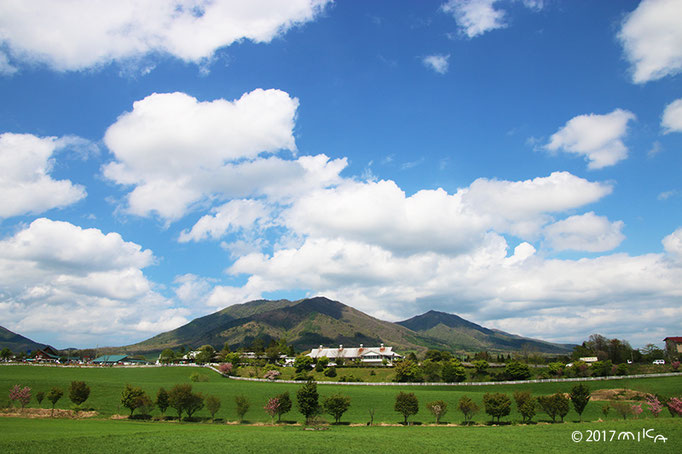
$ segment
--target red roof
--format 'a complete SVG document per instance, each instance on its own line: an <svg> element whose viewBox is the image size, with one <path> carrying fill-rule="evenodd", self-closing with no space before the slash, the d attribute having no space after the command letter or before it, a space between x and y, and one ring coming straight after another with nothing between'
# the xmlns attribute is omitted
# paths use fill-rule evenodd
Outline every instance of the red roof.
<svg viewBox="0 0 682 454"><path fill-rule="evenodd" d="M666 341L670 340L674 342L681 343L682 343L682 337L668 337L663 340Z"/></svg>

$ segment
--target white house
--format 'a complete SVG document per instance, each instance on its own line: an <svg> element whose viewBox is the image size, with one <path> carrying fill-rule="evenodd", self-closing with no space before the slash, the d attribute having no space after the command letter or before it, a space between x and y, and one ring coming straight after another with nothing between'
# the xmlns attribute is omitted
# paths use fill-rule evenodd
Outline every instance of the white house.
<svg viewBox="0 0 682 454"><path fill-rule="evenodd" d="M315 360L324 357L329 358L330 362L336 363L339 358L345 361L354 361L359 359L363 365L380 366L384 364L384 358L387 362L386 365L391 366L396 358L401 360L402 356L392 351L392 347L385 347L383 343L378 347L365 347L361 343L359 348L344 348L342 344L337 348L324 348L321 344L318 348L314 349L307 355Z"/></svg>

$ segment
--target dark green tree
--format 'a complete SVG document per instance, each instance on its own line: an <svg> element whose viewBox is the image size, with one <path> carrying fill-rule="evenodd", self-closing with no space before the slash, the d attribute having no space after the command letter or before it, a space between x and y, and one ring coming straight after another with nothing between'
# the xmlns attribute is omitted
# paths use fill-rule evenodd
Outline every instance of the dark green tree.
<svg viewBox="0 0 682 454"><path fill-rule="evenodd" d="M168 392L162 387L157 392L155 404L161 412L163 416L169 406L169 397Z"/></svg>
<svg viewBox="0 0 682 454"><path fill-rule="evenodd" d="M526 380L530 378L531 374L529 366L518 361L512 361L507 363L505 367L504 372L505 377L509 380Z"/></svg>
<svg viewBox="0 0 682 454"><path fill-rule="evenodd" d="M300 387L297 392L297 403L299 412L305 416L306 420L306 424L309 424L314 416L320 413L319 396L317 390L316 383L312 380L308 380L305 384Z"/></svg>
<svg viewBox="0 0 682 454"><path fill-rule="evenodd" d="M80 405L85 402L88 398L90 394L90 388L85 382L81 381L72 381L70 385L69 393L69 397L72 402L77 405Z"/></svg>
<svg viewBox="0 0 682 454"><path fill-rule="evenodd" d="M395 374L394 381L399 382L419 382L423 381L422 371L419 367L416 362L408 359L401 361L396 363L394 368Z"/></svg>
<svg viewBox="0 0 682 454"><path fill-rule="evenodd" d="M515 400L518 412L522 415L523 421L525 423L531 421L536 412L537 400L533 397L531 393L527 391L518 391L513 394Z"/></svg>
<svg viewBox="0 0 682 454"><path fill-rule="evenodd" d="M39 405L40 406L45 396L45 392L43 391L38 391L36 394L36 399Z"/></svg>
<svg viewBox="0 0 682 454"><path fill-rule="evenodd" d="M5 361L8 361L12 356L13 355L11 350L9 348L5 347L0 352L0 358Z"/></svg>
<svg viewBox="0 0 682 454"><path fill-rule="evenodd" d="M186 411L188 419L192 417L193 413L203 407L203 396L200 394L192 392L192 385L188 384L177 384L168 393L168 406L175 409L178 414L178 419L182 421L182 414Z"/></svg>
<svg viewBox="0 0 682 454"><path fill-rule="evenodd" d="M581 383L576 385L571 389L570 398L573 404L575 410L579 415L581 422L582 420L582 414L591 397L590 390L588 386Z"/></svg>
<svg viewBox="0 0 682 454"><path fill-rule="evenodd" d="M350 397L339 394L334 394L323 399L323 407L328 414L332 415L335 419L335 423L339 423L342 415L349 409L351 401Z"/></svg>
<svg viewBox="0 0 682 454"><path fill-rule="evenodd" d="M470 398L466 396L462 396L458 403L458 410L462 412L464 416L466 425L467 424L471 423L473 417L479 410L478 405Z"/></svg>
<svg viewBox="0 0 682 454"><path fill-rule="evenodd" d="M121 404L126 408L130 410L130 417L132 418L135 410L142 407L147 406L150 400L143 389L139 387L134 387L127 383L124 389L121 394Z"/></svg>
<svg viewBox="0 0 682 454"><path fill-rule="evenodd" d="M394 406L394 410L404 416L404 424L407 425L407 421L409 416L417 414L419 410L419 406L417 396L413 393L399 392L396 397L395 405Z"/></svg>
<svg viewBox="0 0 682 454"><path fill-rule="evenodd" d="M501 417L509 415L511 410L511 400L505 393L486 393L483 397L483 401L486 413L490 415L494 419L496 417L499 424Z"/></svg>
<svg viewBox="0 0 682 454"><path fill-rule="evenodd" d="M306 372L310 371L313 360L312 358L306 355L300 355L295 358L294 365L295 369L297 373Z"/></svg>
<svg viewBox="0 0 682 454"><path fill-rule="evenodd" d="M460 382L464 381L466 378L466 371L459 361L447 361L443 363L442 371L442 375L443 381L447 383Z"/></svg>

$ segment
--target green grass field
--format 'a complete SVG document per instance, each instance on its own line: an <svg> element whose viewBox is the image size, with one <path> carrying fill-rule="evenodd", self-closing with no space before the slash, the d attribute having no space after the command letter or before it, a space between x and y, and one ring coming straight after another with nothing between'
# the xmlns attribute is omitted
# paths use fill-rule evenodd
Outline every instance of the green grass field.
<svg viewBox="0 0 682 454"><path fill-rule="evenodd" d="M245 418L252 422L268 422L269 418L262 409L268 398L285 391L289 391L293 400L299 384L252 382L231 380L205 368L180 367L144 368L58 368L20 365L22 366L0 366L0 399L6 399L9 389L15 384L30 386L34 393L41 390L46 392L54 385L67 391L71 380L84 380L91 388L90 399L83 405L93 408L106 418L114 414L127 414L127 409L120 407L120 395L126 383L142 387L153 399L161 386L167 389L178 383L191 383L195 391L215 395L221 399L222 407L215 417L227 420L236 420L234 397L240 394L247 395L252 405ZM500 385L461 387L439 386L410 386L318 385L318 391L321 397L339 392L351 397L351 407L342 420L346 422L363 423L369 421L369 408L375 409L374 422L396 423L402 419L393 409L396 394L400 391L414 392L420 401L420 412L410 420L431 424L435 418L424 408L427 402L438 400L447 401L450 410L443 420L455 423L462 422L462 415L454 409L462 394L471 397L482 407L482 395L487 392L502 392L510 394L518 390L527 390L537 395L559 392L569 392L574 383L543 383L523 385ZM659 378L588 382L591 389L627 388L645 392L652 392L670 396L682 396L682 377ZM601 413L601 402L590 402L583 415L584 420L596 420L603 417ZM196 372L205 375L209 381L192 383L189 376ZM69 409L71 404L66 394L55 408ZM302 416L293 410L284 419L300 422ZM478 422L488 422L488 416L481 412L474 418ZM520 421L521 417L514 410L506 421ZM541 413L536 416L535 421L550 421L547 416ZM571 410L566 420L578 420L578 415ZM205 409L197 412L196 417L208 417L209 413ZM612 412L608 419L616 419L617 415ZM43 401L42 407L48 408L49 403ZM36 407L37 403L33 400L29 406ZM670 417L666 410L663 417Z"/></svg>
<svg viewBox="0 0 682 454"><path fill-rule="evenodd" d="M211 424L188 424L99 420L32 420L17 418L5 418L1 421L0 452L7 453L150 453L167 452L302 453L416 453L466 452L489 453L523 452L580 453L616 452L621 453L679 453L682 449L680 423L673 419L625 421L611 421L603 423L578 423L546 425L486 427L350 427L334 426L324 431L306 431L300 426L277 427L265 426L239 426ZM570 436L575 430L586 434L588 430L624 432L641 433L642 429L651 429L669 439L665 442L621 440L575 443Z"/></svg>
<svg viewBox="0 0 682 454"><path fill-rule="evenodd" d="M167 389L178 383L191 383L196 391L219 396L223 406L216 416L222 421L236 421L234 395L245 394L252 403L245 420L252 423L265 423L270 421L262 408L268 398L288 390L294 400L299 384L249 382L227 379L207 369L173 367L157 368L58 368L27 366L0 366L0 403L14 384L29 386L36 392L58 386L66 391L71 380L84 380L91 388L91 395L85 406L98 410L99 417L78 420L48 419L0 418L0 453L29 452L194 452L207 449L229 449L233 452L412 452L574 452L682 452L682 418L671 418L666 410L656 420L645 412L639 419L623 420L612 411L602 423L601 402L589 402L581 424L572 409L564 424L548 424L548 416L539 412L531 425L505 424L501 426L449 427L433 427L434 417L424 408L427 401L446 400L450 409L442 421L459 424L464 417L454 408L461 395L468 395L482 407L482 395L487 392L503 392L510 395L517 390L528 390L537 395L568 391L575 383L553 383L459 387L437 386L362 386L318 385L321 397L339 392L350 396L353 404L341 421L364 425L369 419L369 408L375 409L374 423L395 424L403 418L392 409L398 391L413 391L420 400L420 412L409 419L422 425L407 427L364 427L332 426L323 431L306 431L300 426L230 425L207 422L192 423L116 420L109 419L110 415L128 413L119 403L121 392L126 383L140 386L153 396L161 385ZM590 382L591 389L626 388L672 396L682 396L682 377L656 378ZM587 430L636 432L649 428L669 439L665 444L650 441L572 442L571 433L578 430L587 438ZM299 423L303 419L295 408L282 419ZM192 383L189 376L197 371L207 376L209 381ZM473 418L481 425L491 419L482 411ZM521 420L514 407L510 416L502 419L507 423ZM66 395L56 407L67 409L72 405ZM204 408L196 415L207 419L208 413ZM37 407L34 399L28 407ZM44 401L42 406L49 409L49 403Z"/></svg>

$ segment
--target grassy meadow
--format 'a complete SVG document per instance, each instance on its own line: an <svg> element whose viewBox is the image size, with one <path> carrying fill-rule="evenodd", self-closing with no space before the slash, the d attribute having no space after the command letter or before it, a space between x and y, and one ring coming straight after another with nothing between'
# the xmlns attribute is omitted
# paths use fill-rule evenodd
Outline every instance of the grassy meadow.
<svg viewBox="0 0 682 454"><path fill-rule="evenodd" d="M249 382L227 379L210 370L190 367L138 368L60 368L19 365L0 367L0 403L7 399L9 389L15 384L30 386L34 393L58 386L67 391L71 380L84 380L91 388L90 397L83 406L95 408L100 414L92 419L36 419L0 417L0 453L65 452L194 452L227 448L234 452L359 452L463 452L643 452L682 452L682 418L671 418L666 409L656 420L646 411L637 419L624 420L612 410L606 419L601 412L602 402L589 402L580 424L577 414L571 409L564 424L550 424L548 415L539 412L531 425L509 424L522 421L514 405L511 413L500 426L487 426L491 418L481 410L474 418L478 425L470 427L434 426L434 418L425 408L426 402L443 399L450 407L442 422L460 424L464 418L455 408L461 395L472 397L482 409L482 395L487 392L503 392L509 395L518 390L528 390L536 395L570 391L574 383L553 383L459 387L439 386L364 386L318 385L321 398L337 392L351 396L351 406L341 421L361 425L369 421L369 409L375 409L374 424L397 424L403 417L392 409L398 391L414 392L419 399L420 412L409 420L420 424L408 427L394 426L357 427L331 425L326 430L308 431L298 424L304 419L294 408L282 418L289 423L273 427L263 408L268 398L288 390L294 400L298 384ZM171 388L174 384L191 383L196 391L217 396L223 401L215 423L211 423L206 408L195 414L204 421L200 423L188 423L110 419L112 415L128 413L120 404L120 394L126 383L140 386L153 398L160 387ZM589 382L590 390L624 388L672 396L682 396L682 377L658 378ZM649 428L669 439L665 444L648 441L573 442L570 435L575 431L581 431L586 439L588 430L640 432ZM223 424L237 419L234 397L240 394L246 395L252 404L245 421L254 425ZM68 409L71 405L66 392L56 408ZM190 375L197 372L206 376L207 381L191 382ZM34 398L28 407L38 407ZM43 401L42 408L49 408L49 402Z"/></svg>

